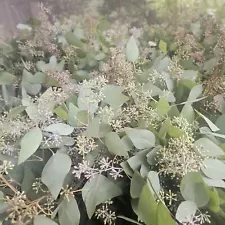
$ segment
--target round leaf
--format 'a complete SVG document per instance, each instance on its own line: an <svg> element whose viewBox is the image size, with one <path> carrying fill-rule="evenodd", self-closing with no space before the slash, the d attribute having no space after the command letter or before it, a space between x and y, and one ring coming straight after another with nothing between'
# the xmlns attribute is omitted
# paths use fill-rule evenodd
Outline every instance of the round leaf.
<svg viewBox="0 0 225 225"><path fill-rule="evenodd" d="M56 123L58 124L52 124L47 127L46 126L43 130L47 132L49 132L60 135L70 135L73 131L75 129L71 126L66 124L60 123Z"/></svg>
<svg viewBox="0 0 225 225"><path fill-rule="evenodd" d="M137 149L144 149L151 148L155 146L155 138L154 134L150 131L149 130L139 129L125 128L125 131L127 135L130 139L134 145Z"/></svg>
<svg viewBox="0 0 225 225"><path fill-rule="evenodd" d="M180 187L181 193L185 200L189 200L194 202L198 207L202 207L206 205L207 205L208 201L209 201L209 197L207 188L199 172L190 172L183 177Z"/></svg>
<svg viewBox="0 0 225 225"><path fill-rule="evenodd" d="M197 206L194 202L190 201L185 201L181 203L178 208L176 214L176 219L181 222L188 222L196 212L197 208Z"/></svg>
<svg viewBox="0 0 225 225"><path fill-rule="evenodd" d="M202 167L202 170L204 174L208 177L212 179L218 180L225 179L225 164L219 160L217 159L206 159L205 162L205 167Z"/></svg>

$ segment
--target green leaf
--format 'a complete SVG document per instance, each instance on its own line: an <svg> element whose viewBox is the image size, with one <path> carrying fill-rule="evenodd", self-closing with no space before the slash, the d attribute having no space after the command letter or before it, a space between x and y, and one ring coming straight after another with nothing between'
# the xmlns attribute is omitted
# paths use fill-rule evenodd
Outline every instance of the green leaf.
<svg viewBox="0 0 225 225"><path fill-rule="evenodd" d="M141 129L125 128L125 131L127 135L130 139L134 145L137 149L146 149L151 148L155 146L155 137L153 133L151 131L147 130Z"/></svg>
<svg viewBox="0 0 225 225"><path fill-rule="evenodd" d="M181 203L178 208L176 214L176 218L178 221L182 223L191 221L192 218L195 214L197 210L198 209L196 204L194 202L190 201L185 201Z"/></svg>
<svg viewBox="0 0 225 225"><path fill-rule="evenodd" d="M36 64L37 69L42 72L44 73L48 68L48 65L43 61L38 61Z"/></svg>
<svg viewBox="0 0 225 225"><path fill-rule="evenodd" d="M203 68L205 71L209 71L213 69L216 65L217 64L217 60L216 57L211 59L210 59L204 62Z"/></svg>
<svg viewBox="0 0 225 225"><path fill-rule="evenodd" d="M221 130L213 123L205 116L196 110L195 110L197 113L199 115L203 118L213 132L214 132Z"/></svg>
<svg viewBox="0 0 225 225"><path fill-rule="evenodd" d="M146 157L149 152L149 150L144 150L140 152L132 157L130 157L127 161L130 167L133 171L136 171L140 169L141 165L145 165L146 164L148 165Z"/></svg>
<svg viewBox="0 0 225 225"><path fill-rule="evenodd" d="M182 79L188 79L194 81L195 81L198 75L198 71L192 70L184 70L182 75L181 76Z"/></svg>
<svg viewBox="0 0 225 225"><path fill-rule="evenodd" d="M74 46L77 47L81 48L83 45L79 38L78 38L71 32L69 32L65 34L65 38L69 44Z"/></svg>
<svg viewBox="0 0 225 225"><path fill-rule="evenodd" d="M27 160L28 158L34 154L40 145L42 140L42 133L40 129L41 128L36 127L34 128L33 128L25 134L23 138L21 140L20 145L21 147L19 155L18 164L20 164Z"/></svg>
<svg viewBox="0 0 225 225"><path fill-rule="evenodd" d="M161 189L159 177L157 172L153 171L150 171L148 174L148 184L150 181L150 183L149 187L153 195L156 193L154 192L158 193Z"/></svg>
<svg viewBox="0 0 225 225"><path fill-rule="evenodd" d="M225 179L225 164L219 160L217 159L206 159L204 164L206 165L201 168L201 169L206 176L212 179L218 180L223 179Z"/></svg>
<svg viewBox="0 0 225 225"><path fill-rule="evenodd" d="M73 32L74 35L79 39L84 39L85 38L84 31L82 28L78 27L76 27Z"/></svg>
<svg viewBox="0 0 225 225"><path fill-rule="evenodd" d="M69 103L68 119L68 122L71 126L76 127L78 122L76 118L79 111L80 111L78 107L71 103Z"/></svg>
<svg viewBox="0 0 225 225"><path fill-rule="evenodd" d="M206 184L211 187L214 187L225 188L225 182L222 180L217 180L213 179L213 180L204 176L203 175L203 179Z"/></svg>
<svg viewBox="0 0 225 225"><path fill-rule="evenodd" d="M21 190L25 192L27 194L30 189L32 189L32 185L35 180L35 176L31 169L25 166L24 169L24 176L23 181L21 185Z"/></svg>
<svg viewBox="0 0 225 225"><path fill-rule="evenodd" d="M129 61L134 63L138 58L139 56L139 51L135 38L132 36L131 36L126 46L126 56Z"/></svg>
<svg viewBox="0 0 225 225"><path fill-rule="evenodd" d="M69 196L68 199L66 197L60 205L59 210L59 221L60 225L79 225L80 221L80 212L76 201L74 197L73 196Z"/></svg>
<svg viewBox="0 0 225 225"><path fill-rule="evenodd" d="M0 85L7 85L12 84L15 78L15 77L14 75L10 73L5 71L1 71L0 74Z"/></svg>
<svg viewBox="0 0 225 225"><path fill-rule="evenodd" d="M41 179L43 183L47 186L52 195L55 199L57 198L60 191L63 185L64 180L66 176L70 170L71 166L71 160L69 156L63 153L61 153L57 152L56 154L52 155L52 156L48 161L45 166L42 172Z"/></svg>
<svg viewBox="0 0 225 225"><path fill-rule="evenodd" d="M189 96L187 100L187 102L191 102L195 101L199 96L200 98L200 96L202 93L203 89L201 84L198 85L194 86L196 87L193 87L189 94Z"/></svg>
<svg viewBox="0 0 225 225"><path fill-rule="evenodd" d="M136 171L135 171L131 180L130 187L130 194L132 198L139 198L141 194L142 189L143 187L146 183L145 181L140 174Z"/></svg>
<svg viewBox="0 0 225 225"><path fill-rule="evenodd" d="M35 215L34 221L34 225L58 225L57 223L50 219L42 215L37 215L36 217Z"/></svg>
<svg viewBox="0 0 225 225"><path fill-rule="evenodd" d="M105 97L104 102L108 104L109 104L112 109L116 109L120 107L126 102L129 100L129 97L128 97L123 94L122 95L123 88L122 88L118 86L110 85L108 85L104 87L103 90L102 90Z"/></svg>
<svg viewBox="0 0 225 225"><path fill-rule="evenodd" d="M219 117L217 119L215 123L218 128L221 130L218 132L225 135L225 114L224 114Z"/></svg>
<svg viewBox="0 0 225 225"><path fill-rule="evenodd" d="M157 214L157 204L154 199L151 192L146 184L143 188L141 192L140 198L138 204L138 208L137 210L139 219L143 221L147 225L156 225L157 223L156 212Z"/></svg>
<svg viewBox="0 0 225 225"><path fill-rule="evenodd" d="M7 119L13 119L14 118L21 113L25 111L26 107L27 106L17 106L17 107L10 109L10 110L7 116Z"/></svg>
<svg viewBox="0 0 225 225"><path fill-rule="evenodd" d="M47 127L46 126L43 130L47 132L49 132L60 135L69 135L73 132L74 128L71 126L67 124L59 123L55 123L57 124L52 124Z"/></svg>
<svg viewBox="0 0 225 225"><path fill-rule="evenodd" d="M159 48L162 53L166 53L167 51L167 43L161 40L160 40L159 44Z"/></svg>
<svg viewBox="0 0 225 225"><path fill-rule="evenodd" d="M172 137L173 137L177 138L182 136L183 134L184 136L184 131L180 129L179 128L174 126L170 124L168 130L168 134Z"/></svg>
<svg viewBox="0 0 225 225"><path fill-rule="evenodd" d="M150 91L150 95L153 97L158 96L156 95L161 95L163 92L160 88L156 86L150 81L146 83L142 86L144 87L140 87L140 92L141 90L144 91Z"/></svg>
<svg viewBox="0 0 225 225"><path fill-rule="evenodd" d="M93 215L95 211L96 206L106 201L122 194L121 189L114 183L107 178L100 174L98 175L97 175L93 178L91 180L87 181L82 190L82 195L84 202L86 206L88 216L90 219Z"/></svg>
<svg viewBox="0 0 225 225"><path fill-rule="evenodd" d="M216 189L214 188L208 188L209 197L209 201L207 207L209 210L216 213L220 211L220 201L218 193Z"/></svg>
<svg viewBox="0 0 225 225"><path fill-rule="evenodd" d="M62 106L59 106L55 108L54 111L58 117L59 117L63 120L67 120L68 118L68 113L64 110Z"/></svg>
<svg viewBox="0 0 225 225"><path fill-rule="evenodd" d="M212 136L217 137L219 137L225 139L225 135L217 133L215 133L211 132L209 128L207 127L202 127L199 129L201 134L204 134L212 138ZM220 147L222 147L221 145Z"/></svg>
<svg viewBox="0 0 225 225"><path fill-rule="evenodd" d="M185 104L180 114L180 116L186 119L190 124L194 122L195 117L195 113L193 107L192 108L191 104Z"/></svg>
<svg viewBox="0 0 225 225"><path fill-rule="evenodd" d="M169 211L166 207L161 201L158 205L157 210L157 225L177 225L177 223L173 220Z"/></svg>
<svg viewBox="0 0 225 225"><path fill-rule="evenodd" d="M79 91L78 101L77 99L77 104L80 110L85 110L89 112L92 115L97 111L98 107L98 101L97 99L93 99L93 96L97 95L90 89L84 88Z"/></svg>
<svg viewBox="0 0 225 225"><path fill-rule="evenodd" d="M88 125L91 121L92 120L91 116L87 110L82 110L78 112L76 117L77 123L77 127L82 127Z"/></svg>
<svg viewBox="0 0 225 225"><path fill-rule="evenodd" d="M207 188L199 172L188 172L183 178L181 182L180 189L181 193L185 200L189 200L194 202L197 206L198 207L202 207L206 206L209 200L209 197Z"/></svg>
<svg viewBox="0 0 225 225"><path fill-rule="evenodd" d="M153 166L157 164L158 163L157 158L157 152L163 147L159 145L157 146L153 149L146 155L147 159L147 161L149 164L149 165Z"/></svg>
<svg viewBox="0 0 225 225"><path fill-rule="evenodd" d="M88 124L87 129L84 133L85 136L89 137L98 138L102 138L106 136L112 129L110 125L102 123L100 123L100 119L97 117L96 117Z"/></svg>
<svg viewBox="0 0 225 225"><path fill-rule="evenodd" d="M31 83L38 84L43 84L45 81L46 77L45 73L41 72L36 72L33 76Z"/></svg>
<svg viewBox="0 0 225 225"><path fill-rule="evenodd" d="M88 79L89 75L88 71L82 70L77 70L79 71L75 71L73 74L74 78L78 81L82 81L86 79Z"/></svg>
<svg viewBox="0 0 225 225"><path fill-rule="evenodd" d="M103 60L106 56L107 55L103 52L99 52L95 57L96 60L99 61Z"/></svg>
<svg viewBox="0 0 225 225"><path fill-rule="evenodd" d="M157 109L160 115L160 116L164 116L168 113L170 109L170 105L169 104L165 98L160 98L160 99L156 106L157 106Z"/></svg>
<svg viewBox="0 0 225 225"><path fill-rule="evenodd" d="M105 144L111 154L127 157L128 157L128 153L127 153L129 150L122 140L120 138L118 134L114 132L109 132L105 137Z"/></svg>
<svg viewBox="0 0 225 225"><path fill-rule="evenodd" d="M224 155L224 151L217 145L207 138L201 138L196 141L195 142L194 144L199 147L203 147L204 151L203 153L204 153L208 156L213 157L215 157L219 156Z"/></svg>

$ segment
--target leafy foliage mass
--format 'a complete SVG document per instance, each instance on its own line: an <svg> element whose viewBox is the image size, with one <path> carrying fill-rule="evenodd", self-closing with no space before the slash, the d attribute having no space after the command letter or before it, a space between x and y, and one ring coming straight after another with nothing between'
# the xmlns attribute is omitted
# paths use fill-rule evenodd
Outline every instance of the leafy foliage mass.
<svg viewBox="0 0 225 225"><path fill-rule="evenodd" d="M188 7L184 1L167 1L158 1L154 6L157 11L160 24L140 29L113 28L104 20L97 21L86 18L80 19L80 23L49 23L51 15L48 9L41 5L38 18L30 20L29 24L18 24L20 34L9 42L1 45L0 60L1 109L0 126L0 186L1 190L0 215L3 224L66 225L88 224L89 222L102 224L191 225L207 224L222 225L225 221L225 159L224 64L225 54L223 45L225 37L222 11L223 1L214 2L190 1Z"/></svg>

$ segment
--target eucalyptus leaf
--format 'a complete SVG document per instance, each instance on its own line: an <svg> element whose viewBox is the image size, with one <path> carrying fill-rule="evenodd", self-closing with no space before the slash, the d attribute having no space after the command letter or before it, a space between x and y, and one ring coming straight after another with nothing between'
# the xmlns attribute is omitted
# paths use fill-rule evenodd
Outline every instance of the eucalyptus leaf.
<svg viewBox="0 0 225 225"><path fill-rule="evenodd" d="M140 219L147 225L154 225L158 224L157 221L157 204L154 199L150 190L146 184L142 189L138 204L138 206L137 210L139 219Z"/></svg>
<svg viewBox="0 0 225 225"><path fill-rule="evenodd" d="M81 48L83 45L83 44L79 38L76 37L78 36L76 36L71 32L69 32L65 34L65 38L66 40L69 44L74 46L77 47Z"/></svg>
<svg viewBox="0 0 225 225"><path fill-rule="evenodd" d="M146 164L147 165L148 165L147 160L147 155L149 152L149 150L144 150L135 155L129 158L127 161L130 167L133 171L135 171L139 170L141 166Z"/></svg>
<svg viewBox="0 0 225 225"><path fill-rule="evenodd" d="M132 177L130 185L130 194L132 198L139 198L141 194L142 189L146 183L145 181L140 174L136 171L135 171Z"/></svg>
<svg viewBox="0 0 225 225"><path fill-rule="evenodd" d="M68 199L66 198L62 201L60 205L58 215L59 213L59 221L60 225L79 225L80 223L80 212L76 201L74 197L73 196L69 196Z"/></svg>
<svg viewBox="0 0 225 225"><path fill-rule="evenodd" d="M116 109L120 107L126 102L129 100L129 97L128 97L123 94L122 95L123 88L122 88L118 86L110 85L108 85L104 87L103 90L102 90L105 97L104 102L108 104L109 104L112 109Z"/></svg>
<svg viewBox="0 0 225 225"><path fill-rule="evenodd" d="M134 63L138 58L139 56L139 51L136 40L135 40L134 36L131 36L126 46L126 56L129 61Z"/></svg>
<svg viewBox="0 0 225 225"><path fill-rule="evenodd" d="M76 127L78 122L76 118L77 118L77 115L80 110L79 109L79 108L72 103L70 101L69 105L68 118L68 122L71 126Z"/></svg>
<svg viewBox="0 0 225 225"><path fill-rule="evenodd" d="M160 98L160 99L156 106L157 106L157 110L158 110L160 116L164 116L168 113L170 109L170 105L169 104L165 98Z"/></svg>
<svg viewBox="0 0 225 225"><path fill-rule="evenodd" d="M225 114L224 114L220 116L219 116L216 121L215 123L218 128L221 130L218 132L225 135Z"/></svg>
<svg viewBox="0 0 225 225"><path fill-rule="evenodd" d="M86 110L92 115L97 111L98 107L98 101L97 99L93 99L93 96L95 96L95 93L90 89L84 88L79 91L78 101L77 99L78 108L81 110Z"/></svg>
<svg viewBox="0 0 225 225"><path fill-rule="evenodd" d="M93 178L88 181L87 181L82 190L82 195L84 202L86 206L88 216L90 219L93 215L95 211L96 206L106 201L122 194L121 189L114 183L104 176L100 174L98 175L97 175Z"/></svg>
<svg viewBox="0 0 225 225"><path fill-rule="evenodd" d="M198 207L203 207L207 205L209 201L209 197L207 188L199 172L189 172L183 177L181 182L180 189L181 193L185 200L193 201L197 206Z"/></svg>
<svg viewBox="0 0 225 225"><path fill-rule="evenodd" d="M195 214L197 210L198 209L196 204L194 202L190 201L185 201L181 203L178 208L176 214L176 218L179 222L183 223L185 222L189 222Z"/></svg>
<svg viewBox="0 0 225 225"><path fill-rule="evenodd" d="M97 117L94 118L94 119L90 121L84 134L85 136L89 137L98 138L102 138L106 136L111 130L111 126L110 125L101 123L99 118Z"/></svg>
<svg viewBox="0 0 225 225"><path fill-rule="evenodd" d="M41 128L36 127L34 128L33 128L25 134L23 138L21 140L20 144L21 148L19 154L18 164L20 164L27 160L30 156L34 154L40 145L42 140L42 133L40 129Z"/></svg>
<svg viewBox="0 0 225 225"><path fill-rule="evenodd" d="M180 114L180 116L186 119L190 124L194 122L195 114L193 107L192 108L191 104L185 104Z"/></svg>
<svg viewBox="0 0 225 225"><path fill-rule="evenodd" d="M58 224L54 221L50 219L45 216L41 215L38 215L34 217L34 225L56 225Z"/></svg>
<svg viewBox="0 0 225 225"><path fill-rule="evenodd" d="M162 40L160 40L159 44L159 48L161 52L166 53L167 51L167 43Z"/></svg>
<svg viewBox="0 0 225 225"><path fill-rule="evenodd" d="M208 156L215 157L224 155L224 151L217 145L207 138L201 138L196 141L195 142L194 144L199 147L200 147L200 151L201 150L201 146L202 147L204 151L203 154L206 154Z"/></svg>
<svg viewBox="0 0 225 225"><path fill-rule="evenodd" d="M177 225L177 223L172 219L170 211L169 211L165 205L161 202L160 202L157 207L157 225L166 225L164 224L171 225Z"/></svg>
<svg viewBox="0 0 225 225"><path fill-rule="evenodd" d="M129 150L122 140L120 139L119 135L115 132L109 132L105 137L105 144L111 154L127 157L128 157L128 152Z"/></svg>
<svg viewBox="0 0 225 225"><path fill-rule="evenodd" d="M33 172L29 168L25 166L24 169L24 174L23 181L21 185L21 190L25 192L27 194L30 189L32 189L32 184L33 184L35 180L35 176Z"/></svg>
<svg viewBox="0 0 225 225"><path fill-rule="evenodd" d="M218 180L223 179L225 179L225 164L219 160L217 159L206 159L204 163L206 165L201 168L201 169L206 176L212 179Z"/></svg>
<svg viewBox="0 0 225 225"><path fill-rule="evenodd" d="M220 206L220 202L219 195L216 188L208 188L209 197L209 201L207 205L207 208L212 212L217 213L221 210Z"/></svg>
<svg viewBox="0 0 225 225"><path fill-rule="evenodd" d="M16 77L12 74L8 72L4 71L0 71L0 85L7 85L12 84Z"/></svg>
<svg viewBox="0 0 225 225"><path fill-rule="evenodd" d="M219 179L220 180L215 179L211 179L207 177L203 176L203 179L206 184L211 187L213 187L224 188L225 190L225 182L224 181Z"/></svg>
<svg viewBox="0 0 225 225"><path fill-rule="evenodd" d="M52 124L48 126L43 129L44 131L54 133L52 134L65 135L69 135L73 132L74 128L71 126L66 124L60 123L55 123L57 124Z"/></svg>
<svg viewBox="0 0 225 225"><path fill-rule="evenodd" d="M151 148L155 146L155 138L154 134L150 131L149 130L137 129L129 128L125 128L125 131L127 135L130 139L134 145L137 149L144 149Z"/></svg>
<svg viewBox="0 0 225 225"><path fill-rule="evenodd" d="M64 110L62 106L59 106L55 108L54 111L58 117L62 119L63 120L67 120L68 118L68 113Z"/></svg>
<svg viewBox="0 0 225 225"><path fill-rule="evenodd" d="M16 117L18 115L25 111L26 107L27 106L17 106L17 107L10 109L10 110L7 116L7 119L12 119Z"/></svg>
<svg viewBox="0 0 225 225"><path fill-rule="evenodd" d="M52 156L46 164L42 172L41 178L42 182L46 185L54 198L57 199L57 198L62 187L67 174L70 170L72 162L71 161L70 157L66 154L57 152L56 154L52 155Z"/></svg>
<svg viewBox="0 0 225 225"><path fill-rule="evenodd" d="M189 96L187 100L187 102L192 102L198 99L202 93L203 89L201 84L197 85L193 88L189 94Z"/></svg>
<svg viewBox="0 0 225 225"><path fill-rule="evenodd" d="M215 132L221 130L213 123L205 116L196 110L195 110L198 114L199 115L204 119L212 131Z"/></svg>
<svg viewBox="0 0 225 225"><path fill-rule="evenodd" d="M147 179L148 177L147 183L150 183L149 188L154 196L155 193L159 193L161 189L159 177L157 172L153 171L150 171L148 174Z"/></svg>

